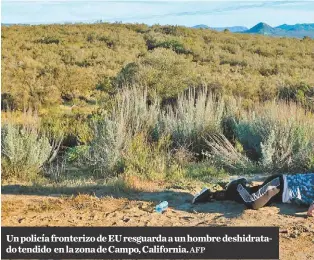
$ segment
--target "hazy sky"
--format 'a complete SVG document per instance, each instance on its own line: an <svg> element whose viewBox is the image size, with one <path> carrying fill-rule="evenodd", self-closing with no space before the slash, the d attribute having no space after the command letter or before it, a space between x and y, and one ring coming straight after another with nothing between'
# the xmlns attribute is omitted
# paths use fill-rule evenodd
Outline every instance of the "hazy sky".
<svg viewBox="0 0 314 260"><path fill-rule="evenodd" d="M250 27L262 21L274 26L286 23L288 24L303 23L314 23L314 1L239 1L133 1L129 0L121 1L85 1L81 0L71 1L66 0L60 1L44 0L30 1L2 0L2 23L42 23L77 22L93 22L97 20L101 20L111 22L119 21L131 23L136 22L150 24L176 24L190 26L200 24L204 24L215 27L220 26L225 26L242 25Z"/></svg>

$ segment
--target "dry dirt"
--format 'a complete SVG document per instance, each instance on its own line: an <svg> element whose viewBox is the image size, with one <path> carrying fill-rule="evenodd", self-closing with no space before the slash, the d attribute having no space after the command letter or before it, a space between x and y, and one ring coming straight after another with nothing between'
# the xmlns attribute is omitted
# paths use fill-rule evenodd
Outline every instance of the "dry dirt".
<svg viewBox="0 0 314 260"><path fill-rule="evenodd" d="M291 205L274 205L263 208L257 211L245 209L242 205L231 202L217 202L194 205L190 203L192 196L189 192L177 190L159 192L145 192L117 197L82 195L64 197L57 194L51 194L46 196L7 194L2 195L2 226L280 226L280 259L290 260L301 259L314 259L314 218L306 217L306 208L301 208ZM167 211L162 214L154 212L154 207L159 201L167 200L170 206Z"/></svg>

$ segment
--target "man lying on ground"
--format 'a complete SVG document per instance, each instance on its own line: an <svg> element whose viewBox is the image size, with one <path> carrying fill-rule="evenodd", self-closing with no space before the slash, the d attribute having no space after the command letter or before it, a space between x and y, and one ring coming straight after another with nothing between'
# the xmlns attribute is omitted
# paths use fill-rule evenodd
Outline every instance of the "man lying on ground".
<svg viewBox="0 0 314 260"><path fill-rule="evenodd" d="M280 174L271 176L266 179L263 184L252 187L247 187L247 180L243 178L230 182L225 190L221 191L211 192L208 188L203 189L200 193L196 194L192 202L193 203L205 202L215 200L230 200L245 204L248 208L255 209L268 205L273 202L294 203L301 205L309 206L308 213L307 211L308 216L314 216L314 173L307 173L303 174L287 175Z"/></svg>

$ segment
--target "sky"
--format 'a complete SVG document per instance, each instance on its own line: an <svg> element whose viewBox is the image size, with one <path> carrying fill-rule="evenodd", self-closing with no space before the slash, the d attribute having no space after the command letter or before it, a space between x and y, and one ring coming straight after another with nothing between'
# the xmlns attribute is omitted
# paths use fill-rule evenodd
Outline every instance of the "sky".
<svg viewBox="0 0 314 260"><path fill-rule="evenodd" d="M179 1L129 0L110 1L62 0L26 0L22 1L14 0L2 0L1 9L2 16L1 23L19 23L42 24L72 22L93 22L100 20L107 22L142 23L151 24L166 24L192 26L199 24L205 24L212 27L239 26L244 26L251 27L260 22L264 22L272 26L277 26L283 24L310 23L314 23L314 1L272 1L268 0L260 1Z"/></svg>

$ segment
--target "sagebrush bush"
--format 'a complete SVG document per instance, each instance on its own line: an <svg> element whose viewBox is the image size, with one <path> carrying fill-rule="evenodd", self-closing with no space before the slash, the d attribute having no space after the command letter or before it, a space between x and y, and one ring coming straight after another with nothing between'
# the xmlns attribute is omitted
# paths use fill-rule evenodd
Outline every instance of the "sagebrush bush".
<svg viewBox="0 0 314 260"><path fill-rule="evenodd" d="M283 103L274 102L267 104L257 105L253 111L243 111L238 115L239 110L235 108L235 112L232 118L230 110L228 114L229 128L227 134L232 137L234 145L224 136L217 138L210 137L209 147L209 151L205 154L213 158L214 163L222 164L230 169L239 170L239 166L249 172L252 169L263 171L273 171L278 172L295 171L304 171L308 170L314 150L313 148L314 138L314 119L312 114L292 103Z"/></svg>
<svg viewBox="0 0 314 260"><path fill-rule="evenodd" d="M204 141L201 136L211 133L216 133L221 131L221 123L223 118L224 108L224 100L220 97L211 93L207 88L202 88L201 90L197 91L191 88L188 94L183 94L178 97L177 103L174 107L170 106L162 113L161 122L164 132L172 137L172 140L175 147L187 146L192 151L199 153L201 152Z"/></svg>
<svg viewBox="0 0 314 260"><path fill-rule="evenodd" d="M159 154L155 160L159 157L162 162L162 156L167 157L170 155L162 154L165 150L159 151L154 145L169 137L169 147L176 150L183 149L190 149L191 153L196 152L200 153L204 143L202 136L209 133L219 132L224 109L224 101L218 96L213 95L205 88L200 91L192 90L186 95L183 95L178 98L177 104L173 107L162 108L157 99L152 98L148 99L147 90L126 89L122 91L117 95L116 104L110 113L99 119L95 123L94 138L90 144L90 148L84 159L86 164L91 166L103 176L109 176L120 172L126 169L131 170L135 172L134 167L140 169L140 165L131 167L129 162L132 155L137 160L141 153L148 154L152 152ZM140 134L144 135L147 140L141 140L147 145L147 149L154 149L152 150L145 150L142 146L138 151L134 148L132 153L128 152ZM146 170L137 170L141 172L147 171L149 175L153 175L145 168L147 163L144 159L143 166ZM175 164L173 159L172 167ZM164 165L161 161L159 165ZM158 171L160 175L162 171Z"/></svg>
<svg viewBox="0 0 314 260"><path fill-rule="evenodd" d="M2 179L17 179L21 181L25 181L34 180L38 173L40 173L44 165L53 154L54 148L50 143L48 138L36 129L32 128L20 127L16 125L6 124L2 128L1 133L2 145L1 143L2 167Z"/></svg>
<svg viewBox="0 0 314 260"><path fill-rule="evenodd" d="M84 153L81 159L82 164L92 168L94 172L100 177L105 177L103 178L111 177L116 174L118 164L121 160L121 152L125 149L126 143L130 138L130 133L125 127L123 119L115 121L108 118L105 118L95 123L94 130L94 137L90 144L88 151Z"/></svg>
<svg viewBox="0 0 314 260"><path fill-rule="evenodd" d="M55 182L59 182L60 181L67 176L66 175L66 174L68 163L66 159L67 158L60 158L60 160L57 159L57 160L51 163L48 163L43 166L43 172L44 176Z"/></svg>
<svg viewBox="0 0 314 260"><path fill-rule="evenodd" d="M128 131L133 135L139 132L152 130L158 122L158 118L160 113L160 105L158 99L154 98L149 99L148 94L146 89L140 89L133 88L131 89L125 89L118 94L116 98L117 102L111 113L112 120L121 120L121 122Z"/></svg>
<svg viewBox="0 0 314 260"><path fill-rule="evenodd" d="M288 104L275 102L267 104L257 104L255 108L245 110L241 102L230 98L226 100L220 96L211 93L207 87L197 90L193 88L179 96L173 105L161 106L156 98L148 98L147 90L125 89L117 95L116 104L110 113L96 122L95 137L90 145L87 164L93 166L106 176L123 172L127 169L135 174L137 172L144 177L146 171L149 176L154 176L152 170L147 169L148 161L159 161L160 167L166 171L164 160L170 156L172 161L172 166L186 167L177 151L184 151L183 156L188 155L190 159L184 158L183 160L201 160L202 156L209 157L212 165L237 173L263 171L293 171L309 169L313 152L314 132L313 115L292 103ZM169 137L169 149L158 150L155 144ZM151 157L149 153L156 153L157 157ZM160 176L162 170L156 170Z"/></svg>
<svg viewBox="0 0 314 260"><path fill-rule="evenodd" d="M220 134L215 134L213 135L208 135L205 140L208 147L209 148L205 151L203 153L212 164L218 166L219 168L223 168L230 172L235 173L247 173L251 172L255 170L254 162L252 162L249 158L238 151L237 150L224 135Z"/></svg>
<svg viewBox="0 0 314 260"><path fill-rule="evenodd" d="M311 151L314 140L314 124L313 117L301 108L293 104L275 103L271 103L255 113L251 113L245 118L239 121L236 125L236 135L247 151L250 151L256 155L255 159L262 165L267 168L291 170L306 165L306 158L301 159L301 154L307 154Z"/></svg>
<svg viewBox="0 0 314 260"><path fill-rule="evenodd" d="M193 88L179 96L174 103L165 106L160 103L157 98L148 94L147 89L122 89L116 96L114 104L110 112L92 118L92 140L83 145L67 149L62 164L50 162L58 156L64 126L56 124L52 127L49 120L42 124L28 124L24 127L7 123L7 119L2 131L2 166L4 178L32 179L43 169L46 176L58 180L64 172L68 163L77 163L94 172L99 177L108 178L122 174L152 181L178 180L184 176L189 177L189 166L203 159L202 154L207 158L206 167L201 169L200 176L203 180L206 173L213 175L226 171L237 174L258 172L292 172L313 170L314 152L314 115L295 104L277 102L256 104L256 106L244 109L241 102L232 98L226 99L211 92L208 87L197 90ZM41 125L47 134L44 134L36 129ZM195 169L192 175L195 177Z"/></svg>
<svg viewBox="0 0 314 260"><path fill-rule="evenodd" d="M131 90L127 89L120 92L117 96L117 102L109 115L104 115L104 117L99 119L94 122L94 137L90 144L89 152L84 157L87 164L93 167L96 172L100 172L102 176L107 177L120 171L123 157L122 154L125 150L132 137L140 132L148 132L154 128L157 123L159 112L159 105L157 101L154 101L149 105L146 91L133 89Z"/></svg>

